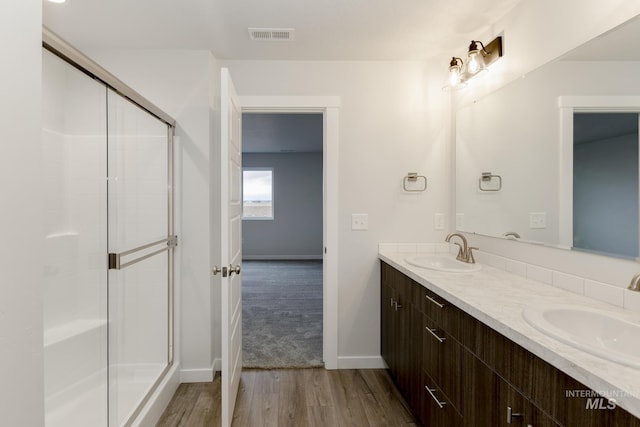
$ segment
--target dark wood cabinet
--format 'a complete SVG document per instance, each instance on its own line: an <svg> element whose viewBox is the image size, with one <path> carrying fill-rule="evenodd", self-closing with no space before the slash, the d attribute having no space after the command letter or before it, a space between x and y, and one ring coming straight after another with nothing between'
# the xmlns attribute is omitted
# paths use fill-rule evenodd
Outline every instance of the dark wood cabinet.
<svg viewBox="0 0 640 427"><path fill-rule="evenodd" d="M381 262L381 352L399 389L426 427L512 427L640 427L640 420L621 408L609 406L606 399L597 395L582 384L450 303L434 292L424 287L389 265ZM511 423L507 422L509 410L511 414Z"/></svg>
<svg viewBox="0 0 640 427"><path fill-rule="evenodd" d="M464 404L465 426L484 427L528 426L537 427L557 427L561 425L527 399L517 390L503 379L479 359L469 352L464 352L464 359Z"/></svg>
<svg viewBox="0 0 640 427"><path fill-rule="evenodd" d="M414 282L401 273L387 265L383 263L382 272L381 301L381 353L398 388L413 408L418 401L417 392L420 381L418 364L422 351L422 338L418 330L419 326L415 308L415 293Z"/></svg>

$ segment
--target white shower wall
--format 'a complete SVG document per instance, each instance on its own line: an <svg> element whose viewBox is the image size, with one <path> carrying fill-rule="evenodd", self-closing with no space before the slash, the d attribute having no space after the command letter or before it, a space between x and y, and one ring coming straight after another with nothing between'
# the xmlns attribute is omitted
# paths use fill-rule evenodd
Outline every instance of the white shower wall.
<svg viewBox="0 0 640 427"><path fill-rule="evenodd" d="M166 251L119 270L107 270L107 253L119 253L168 238L168 129L166 124L45 50L43 56L43 148L45 239L44 304L45 411L47 426L123 426L133 415L169 364L169 332L168 255ZM123 264L167 246L161 245L123 257Z"/></svg>
<svg viewBox="0 0 640 427"><path fill-rule="evenodd" d="M45 261L44 274L44 308L45 405L47 425L54 425L57 414L82 396L89 386L106 400L107 368L107 274L105 256L107 246L106 163L106 89L45 51L43 55L43 128L44 218ZM104 423L95 425L106 425L107 409L106 405L94 405L93 414Z"/></svg>

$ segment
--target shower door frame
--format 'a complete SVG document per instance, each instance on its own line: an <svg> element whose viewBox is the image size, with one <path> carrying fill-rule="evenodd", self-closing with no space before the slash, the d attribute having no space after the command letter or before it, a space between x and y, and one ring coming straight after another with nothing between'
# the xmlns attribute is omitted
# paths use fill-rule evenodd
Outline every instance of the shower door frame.
<svg viewBox="0 0 640 427"><path fill-rule="evenodd" d="M175 248L177 244L177 238L175 234L174 215L175 210L174 201L174 139L176 120L166 113L119 79L47 28L43 26L42 31L42 47L94 79L167 125L167 163L167 192L168 202L167 211L168 215L167 234L167 248L149 255L151 256L166 250L168 254L168 275L167 280L168 290L168 330L167 365L137 407L125 424L125 426L130 426L140 413L174 364L174 278ZM107 254L105 261L109 270L118 269L127 265L117 265L122 254ZM130 263L139 262L146 257L142 257ZM157 244L161 242L153 242Z"/></svg>

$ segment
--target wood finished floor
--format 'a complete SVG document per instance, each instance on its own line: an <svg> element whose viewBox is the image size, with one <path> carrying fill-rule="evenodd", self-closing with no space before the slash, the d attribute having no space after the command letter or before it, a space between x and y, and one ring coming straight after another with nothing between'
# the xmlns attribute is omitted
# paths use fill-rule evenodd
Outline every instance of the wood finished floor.
<svg viewBox="0 0 640 427"><path fill-rule="evenodd" d="M233 421L233 427L255 427L264 426L327 427L350 426L358 427L379 426L419 426L385 370L326 370L322 368L308 369L256 370L243 370ZM163 427L220 426L221 406L220 377L218 373L212 383L181 384L157 425Z"/></svg>

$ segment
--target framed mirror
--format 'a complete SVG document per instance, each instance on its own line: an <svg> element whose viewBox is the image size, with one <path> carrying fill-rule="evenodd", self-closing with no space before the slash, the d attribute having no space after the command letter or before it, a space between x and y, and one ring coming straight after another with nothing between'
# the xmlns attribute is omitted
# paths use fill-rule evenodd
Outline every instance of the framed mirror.
<svg viewBox="0 0 640 427"><path fill-rule="evenodd" d="M635 18L471 104L460 108L456 114L456 230L626 258L638 259L640 215L638 211L638 118L640 104L640 19Z"/></svg>

